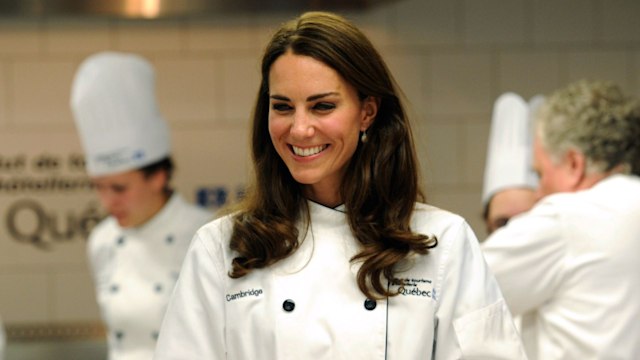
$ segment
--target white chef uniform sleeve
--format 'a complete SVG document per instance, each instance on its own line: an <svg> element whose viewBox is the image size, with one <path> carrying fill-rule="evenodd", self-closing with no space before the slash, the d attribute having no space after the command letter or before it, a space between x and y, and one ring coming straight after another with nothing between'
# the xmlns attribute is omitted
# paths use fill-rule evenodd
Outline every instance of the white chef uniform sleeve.
<svg viewBox="0 0 640 360"><path fill-rule="evenodd" d="M565 243L561 239L562 227L558 216L553 213L550 207L543 205L535 208L531 211L512 218L508 224L491 235L482 245L482 251L489 266L497 279L511 312L515 315L521 315L539 306L550 299L556 291L561 282L566 251Z"/></svg>
<svg viewBox="0 0 640 360"><path fill-rule="evenodd" d="M6 339L3 325L1 319L0 320L0 360L3 360L4 358L5 347L6 343Z"/></svg>
<svg viewBox="0 0 640 360"><path fill-rule="evenodd" d="M223 285L221 260L216 257L211 247L212 240L201 237L200 231L194 238L185 258L182 269L162 324L154 358L156 360L214 360L226 358L224 343L225 305L223 301L222 289Z"/></svg>
<svg viewBox="0 0 640 360"><path fill-rule="evenodd" d="M94 283L96 295L96 300L100 299L100 294L107 292L110 285L110 281L114 268L114 256L115 238L113 241L109 242L108 236L106 236L96 229L91 233L87 243L86 251L90 270Z"/></svg>
<svg viewBox="0 0 640 360"><path fill-rule="evenodd" d="M434 359L503 359L507 360L526 359L524 349L510 313L505 303L496 281L485 263L476 238L469 226L464 222L457 230L451 229L440 239L444 251L438 275L440 285L437 289L436 332Z"/></svg>

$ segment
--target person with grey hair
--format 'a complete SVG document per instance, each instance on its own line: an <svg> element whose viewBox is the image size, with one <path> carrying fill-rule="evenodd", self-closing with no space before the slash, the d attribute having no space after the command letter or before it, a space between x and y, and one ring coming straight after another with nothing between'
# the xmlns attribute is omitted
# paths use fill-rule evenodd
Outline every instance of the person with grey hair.
<svg viewBox="0 0 640 360"><path fill-rule="evenodd" d="M528 212L514 219L487 239L482 245L485 258L496 277L513 315L523 315L522 336L530 359L636 359L640 358L640 278L640 263L637 259L640 248L640 181L637 168L640 157L640 101L626 97L618 87L610 83L582 80L555 92L547 100L536 120L534 147L534 166L540 175L539 190L542 199Z"/></svg>

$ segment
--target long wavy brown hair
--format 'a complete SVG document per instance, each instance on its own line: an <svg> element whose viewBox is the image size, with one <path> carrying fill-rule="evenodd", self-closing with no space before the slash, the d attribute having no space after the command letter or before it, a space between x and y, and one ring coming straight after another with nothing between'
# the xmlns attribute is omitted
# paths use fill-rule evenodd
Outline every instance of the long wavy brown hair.
<svg viewBox="0 0 640 360"><path fill-rule="evenodd" d="M361 99L371 96L380 100L377 116L367 131L367 142L360 142L348 166L340 191L352 233L361 245L361 251L350 260L361 262L357 277L359 289L370 298L395 295L388 290L388 280L393 278L394 267L411 253L427 254L437 243L436 237L414 233L410 228L410 220L416 201L424 201L423 192L419 189L418 166L411 129L394 81L381 57L363 33L345 19L337 15L323 12L309 12L285 24L274 34L265 51L261 65L262 79L253 115L252 137L253 181L233 218L234 224L230 247L239 254L233 259L230 277L239 278L258 268L264 268L285 258L295 252L303 235L308 231L309 211L301 184L296 182L274 148L268 130L269 96L269 73L273 62L287 51L316 59L336 70L346 81L356 88ZM300 229L295 224L303 219L308 227Z"/></svg>

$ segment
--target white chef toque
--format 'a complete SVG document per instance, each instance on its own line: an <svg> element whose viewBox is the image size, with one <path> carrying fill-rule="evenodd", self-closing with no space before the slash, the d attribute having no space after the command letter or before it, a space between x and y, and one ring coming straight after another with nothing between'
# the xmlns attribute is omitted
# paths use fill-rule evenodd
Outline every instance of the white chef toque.
<svg viewBox="0 0 640 360"><path fill-rule="evenodd" d="M160 114L155 97L155 74L152 65L142 57L132 54L113 52L102 52L90 56L80 65L73 81L71 93L71 107L84 151L88 175L93 176L109 175L140 168L158 161L170 155L170 141L168 125Z"/></svg>
<svg viewBox="0 0 640 360"><path fill-rule="evenodd" d="M511 188L528 188L535 189L538 184L538 177L533 168L533 120L536 112L544 101L544 97L539 95L533 97L528 104L517 94L509 92L498 97L494 104L484 176L482 199L483 208L487 206L491 197L501 190Z"/></svg>

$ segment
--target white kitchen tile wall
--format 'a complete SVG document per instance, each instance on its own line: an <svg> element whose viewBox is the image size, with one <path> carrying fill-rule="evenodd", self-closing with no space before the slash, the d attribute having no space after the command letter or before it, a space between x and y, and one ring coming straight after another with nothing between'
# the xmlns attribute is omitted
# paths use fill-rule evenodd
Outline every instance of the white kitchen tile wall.
<svg viewBox="0 0 640 360"><path fill-rule="evenodd" d="M449 45L458 43L460 40L460 26L461 20L458 13L460 0L447 1L435 0L411 0L407 1L400 1L395 8L390 10L390 14L393 15L393 23L392 29L395 40L395 45L414 47L416 46L435 45Z"/></svg>
<svg viewBox="0 0 640 360"><path fill-rule="evenodd" d="M39 23L35 23L24 21L13 20L9 21L0 21L0 55L7 56L21 56L19 55L35 56L42 51L42 36L40 29L41 27Z"/></svg>
<svg viewBox="0 0 640 360"><path fill-rule="evenodd" d="M622 49L620 50L595 50L573 51L566 53L567 82L575 81L583 78L598 79L612 81L620 85L626 91L631 91L631 75L632 53Z"/></svg>
<svg viewBox="0 0 640 360"><path fill-rule="evenodd" d="M222 120L243 127L248 126L253 108L253 102L255 101L260 83L260 63L259 58L251 54L236 55L224 57L222 63L219 74L221 75L220 87L223 89L222 96L216 99L222 111Z"/></svg>
<svg viewBox="0 0 640 360"><path fill-rule="evenodd" d="M464 39L466 43L473 44L521 44L528 40L526 30L528 24L525 9L525 0L486 0L482 1L468 0L463 0L464 8L462 15Z"/></svg>
<svg viewBox="0 0 640 360"><path fill-rule="evenodd" d="M179 52L186 46L186 27L183 21L170 21L162 20L157 22L141 21L143 22L121 21L115 22L112 29L114 40L114 46L117 50L144 53L160 53Z"/></svg>
<svg viewBox="0 0 640 360"><path fill-rule="evenodd" d="M94 52L108 49L112 46L111 41L109 21L105 20L97 20L88 24L86 21L76 21L68 20L65 22L53 21L45 22L42 29L43 51L47 54L79 54L85 56Z"/></svg>
<svg viewBox="0 0 640 360"><path fill-rule="evenodd" d="M156 68L158 101L164 116L173 126L184 126L188 124L207 124L211 126L214 119L218 119L222 114L221 108L223 92L220 83L222 76L220 64L222 59L202 55L190 57L179 56L163 57L155 57L153 61Z"/></svg>
<svg viewBox="0 0 640 360"><path fill-rule="evenodd" d="M485 111L487 103L493 101L493 84L495 80L492 74L492 54L488 51L473 51L469 52L457 51L453 53L435 53L430 56L430 63L428 74L430 82L427 86L431 95L427 100L429 104L428 111L433 114L465 114Z"/></svg>
<svg viewBox="0 0 640 360"><path fill-rule="evenodd" d="M74 73L76 69L76 63L72 60L61 60L43 57L25 60L17 59L10 64L13 87L4 91L10 96L10 120L15 127L22 128L30 128L34 126L46 128L63 128L73 130L69 105L69 94Z"/></svg>
<svg viewBox="0 0 640 360"><path fill-rule="evenodd" d="M599 2L599 6L602 12L602 29L600 39L604 43L608 42L623 43L633 43L637 45L640 41L640 21L637 20L640 13L640 2L636 0L607 0Z"/></svg>
<svg viewBox="0 0 640 360"><path fill-rule="evenodd" d="M498 55L497 74L497 93L493 95L496 97L502 93L509 91L516 91L524 97L528 98L534 95L542 93L547 93L563 85L560 79L561 72L560 57L557 52L551 51L547 52L528 49L529 50L504 50Z"/></svg>
<svg viewBox="0 0 640 360"><path fill-rule="evenodd" d="M573 46L581 44L592 44L595 40L599 25L598 19L596 19L597 9L594 0L565 0L561 1L547 0L533 0L531 5L533 18L533 29L534 39L537 44L562 44L568 46Z"/></svg>

